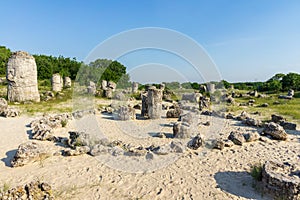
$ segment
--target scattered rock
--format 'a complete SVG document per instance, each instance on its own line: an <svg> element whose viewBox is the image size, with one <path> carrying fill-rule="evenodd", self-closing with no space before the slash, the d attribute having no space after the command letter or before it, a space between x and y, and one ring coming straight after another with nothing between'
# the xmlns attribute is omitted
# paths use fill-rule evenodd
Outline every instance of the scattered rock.
<svg viewBox="0 0 300 200"><path fill-rule="evenodd" d="M185 150L185 145L182 145L184 144L180 141L172 141L170 144L171 152L176 153L183 153Z"/></svg>
<svg viewBox="0 0 300 200"><path fill-rule="evenodd" d="M12 167L18 167L23 166L27 164L47 158L47 157L51 155L48 153L44 147L39 144L35 142L30 141L25 143L19 145L19 146L15 155L14 156L13 160L11 162Z"/></svg>
<svg viewBox="0 0 300 200"><path fill-rule="evenodd" d="M89 152L90 152L90 148L87 146L76 146L75 149L70 149L64 150L63 155L66 156L76 156L86 154Z"/></svg>
<svg viewBox="0 0 300 200"><path fill-rule="evenodd" d="M246 141L247 142L251 142L259 140L260 136L256 131L252 132L248 132L244 134L243 135Z"/></svg>
<svg viewBox="0 0 300 200"><path fill-rule="evenodd" d="M272 122L277 123L278 123L283 120L285 119L282 117L283 116L273 114L271 117L272 118Z"/></svg>
<svg viewBox="0 0 300 200"><path fill-rule="evenodd" d="M188 147L191 149L196 150L203 145L204 142L200 134L196 135L188 144Z"/></svg>
<svg viewBox="0 0 300 200"><path fill-rule="evenodd" d="M285 130L296 130L297 124L289 122L281 121L280 124Z"/></svg>
<svg viewBox="0 0 300 200"><path fill-rule="evenodd" d="M51 186L48 184L44 182L35 181L25 185L26 186L18 186L14 188L12 188L7 191L0 192L0 199L17 200L29 199L40 200L53 200L54 198Z"/></svg>
<svg viewBox="0 0 300 200"><path fill-rule="evenodd" d="M260 127L262 124L263 123L259 120L252 118L245 118L247 119L243 120L243 123L249 126L251 126Z"/></svg>
<svg viewBox="0 0 300 200"><path fill-rule="evenodd" d="M283 128L283 127L273 122L269 122L271 123L266 124L264 129L263 132L265 135L269 135L272 136L273 139L280 140L286 140L287 138L287 134Z"/></svg>
<svg viewBox="0 0 300 200"><path fill-rule="evenodd" d="M176 138L188 138L192 135L192 131L190 125L188 123L184 122L178 122L173 125L173 137Z"/></svg>
<svg viewBox="0 0 300 200"><path fill-rule="evenodd" d="M182 113L181 109L180 108L178 105L174 105L174 109L171 109L167 111L166 116L168 118L178 118Z"/></svg>
<svg viewBox="0 0 300 200"><path fill-rule="evenodd" d="M124 121L130 120L134 120L136 119L135 110L134 108L127 106L121 106L118 110L116 114L116 119Z"/></svg>
<svg viewBox="0 0 300 200"><path fill-rule="evenodd" d="M269 107L269 104L267 103L263 103L263 104L259 106L261 107Z"/></svg>
<svg viewBox="0 0 300 200"><path fill-rule="evenodd" d="M228 137L228 139L232 141L233 143L237 145L241 145L246 141L242 133L241 133L237 131L232 131Z"/></svg>
<svg viewBox="0 0 300 200"><path fill-rule="evenodd" d="M199 93L184 93L182 96L182 100L188 101L191 102L198 102L200 101L200 97L201 97L203 96Z"/></svg>
<svg viewBox="0 0 300 200"><path fill-rule="evenodd" d="M98 156L102 154L106 154L112 152L112 148L104 145L102 144L97 144L93 146L91 151L90 152L91 155L94 156Z"/></svg>
<svg viewBox="0 0 300 200"><path fill-rule="evenodd" d="M219 139L215 139L217 140L213 140L212 143L212 148L215 149L223 150L225 146L225 145L224 141L223 141Z"/></svg>

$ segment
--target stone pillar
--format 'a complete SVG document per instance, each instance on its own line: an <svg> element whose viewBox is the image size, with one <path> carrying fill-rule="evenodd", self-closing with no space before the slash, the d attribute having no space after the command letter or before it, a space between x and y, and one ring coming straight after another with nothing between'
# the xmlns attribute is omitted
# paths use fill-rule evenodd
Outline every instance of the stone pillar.
<svg viewBox="0 0 300 200"><path fill-rule="evenodd" d="M7 90L8 101L13 102L18 102L31 101L40 102L40 95L38 91L37 72L37 68L34 57L29 54L29 53L21 51L16 51L18 52L13 53L9 59L7 65L7 72L6 76L8 83L8 92Z"/></svg>
<svg viewBox="0 0 300 200"><path fill-rule="evenodd" d="M133 82L132 85L132 93L137 93L138 91L139 84L137 82Z"/></svg>
<svg viewBox="0 0 300 200"><path fill-rule="evenodd" d="M161 117L162 111L162 90L158 89L157 89L154 87L150 87L148 91L147 101L148 103L148 115L150 119L158 119Z"/></svg>
<svg viewBox="0 0 300 200"><path fill-rule="evenodd" d="M52 91L59 92L62 90L63 86L63 80L61 76L59 75L61 74L56 73L58 74L53 74L52 77L51 81L52 87Z"/></svg>
<svg viewBox="0 0 300 200"><path fill-rule="evenodd" d="M70 77L65 77L64 80L64 88L71 88L72 82Z"/></svg>
<svg viewBox="0 0 300 200"><path fill-rule="evenodd" d="M165 87L165 84L161 83L159 86L159 89L163 91L164 91Z"/></svg>
<svg viewBox="0 0 300 200"><path fill-rule="evenodd" d="M91 82L90 80L89 85L87 88L87 93L91 94L95 94L96 92L96 85L92 80Z"/></svg>
<svg viewBox="0 0 300 200"><path fill-rule="evenodd" d="M209 93L214 93L215 91L215 84L211 83L207 83L207 89Z"/></svg>
<svg viewBox="0 0 300 200"><path fill-rule="evenodd" d="M108 87L112 89L112 92L114 92L116 88L116 83L112 82L114 81L109 81L108 83Z"/></svg>
<svg viewBox="0 0 300 200"><path fill-rule="evenodd" d="M148 102L147 98L148 94L146 93L142 94L141 95L142 103L141 116L146 117L148 117Z"/></svg>
<svg viewBox="0 0 300 200"><path fill-rule="evenodd" d="M107 88L107 81L106 80L102 80L101 84L101 88L102 90L106 90Z"/></svg>

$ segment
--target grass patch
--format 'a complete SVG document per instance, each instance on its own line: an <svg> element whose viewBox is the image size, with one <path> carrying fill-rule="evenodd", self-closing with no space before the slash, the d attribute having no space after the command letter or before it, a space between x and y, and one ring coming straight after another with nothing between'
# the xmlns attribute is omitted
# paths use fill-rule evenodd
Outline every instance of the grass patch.
<svg viewBox="0 0 300 200"><path fill-rule="evenodd" d="M253 165L250 172L251 176L257 181L262 181L262 171L263 167L261 163L259 163L254 165Z"/></svg>

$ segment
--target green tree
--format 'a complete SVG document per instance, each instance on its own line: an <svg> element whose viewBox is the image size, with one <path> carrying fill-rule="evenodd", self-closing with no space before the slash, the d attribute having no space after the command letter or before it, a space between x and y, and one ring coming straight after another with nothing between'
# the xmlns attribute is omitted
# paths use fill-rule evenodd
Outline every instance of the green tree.
<svg viewBox="0 0 300 200"><path fill-rule="evenodd" d="M9 49L4 46L0 46L0 74L1 76L5 76L6 74L6 68L9 57L10 57L11 53L10 49Z"/></svg>
<svg viewBox="0 0 300 200"><path fill-rule="evenodd" d="M282 81L282 86L283 90L293 89L296 90L300 90L300 74L294 73L290 73L288 74L282 78L281 83Z"/></svg>

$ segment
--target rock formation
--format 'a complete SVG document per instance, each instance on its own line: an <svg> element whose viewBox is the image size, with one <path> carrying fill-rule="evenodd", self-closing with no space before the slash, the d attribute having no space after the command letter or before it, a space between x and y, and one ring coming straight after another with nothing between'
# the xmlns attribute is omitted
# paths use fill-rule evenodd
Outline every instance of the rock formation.
<svg viewBox="0 0 300 200"><path fill-rule="evenodd" d="M148 91L147 101L148 105L148 115L150 119L158 119L161 117L162 109L162 91L159 89L154 88L156 87L150 87Z"/></svg>
<svg viewBox="0 0 300 200"><path fill-rule="evenodd" d="M61 76L59 75L61 74L56 73L58 74L53 74L51 79L52 91L58 92L62 91L63 85L63 80Z"/></svg>
<svg viewBox="0 0 300 200"><path fill-rule="evenodd" d="M133 82L132 85L132 93L137 93L138 91L139 84L137 82Z"/></svg>
<svg viewBox="0 0 300 200"><path fill-rule="evenodd" d="M7 65L7 72L6 76L8 83L8 92L7 90L8 101L13 102L20 102L31 101L40 102L40 95L38 91L37 72L37 68L34 57L29 54L29 53L21 51L16 51L18 52L13 53L9 59Z"/></svg>
<svg viewBox="0 0 300 200"><path fill-rule="evenodd" d="M70 77L65 77L64 80L64 88L70 88L72 86L72 82Z"/></svg>

